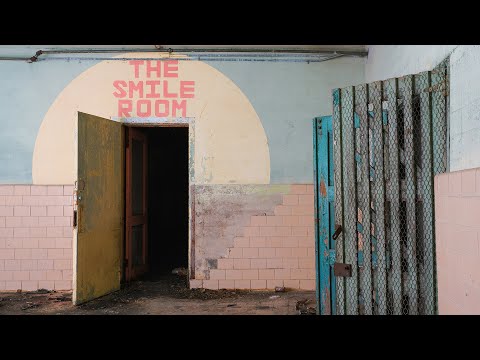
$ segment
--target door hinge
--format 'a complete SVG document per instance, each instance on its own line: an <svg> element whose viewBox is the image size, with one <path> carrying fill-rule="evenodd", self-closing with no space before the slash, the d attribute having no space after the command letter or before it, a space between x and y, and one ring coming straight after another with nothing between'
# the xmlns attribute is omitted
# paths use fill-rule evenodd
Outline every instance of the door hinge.
<svg viewBox="0 0 480 360"><path fill-rule="evenodd" d="M74 210L73 213L73 227L76 228L77 226L77 210Z"/></svg>

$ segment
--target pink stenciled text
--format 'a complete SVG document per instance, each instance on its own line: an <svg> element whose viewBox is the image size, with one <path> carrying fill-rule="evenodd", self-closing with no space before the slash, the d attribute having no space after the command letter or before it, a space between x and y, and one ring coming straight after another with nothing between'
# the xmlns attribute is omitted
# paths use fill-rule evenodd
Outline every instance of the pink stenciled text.
<svg viewBox="0 0 480 360"><path fill-rule="evenodd" d="M178 80L179 74L178 60L154 61L156 60L130 60L129 63L134 74L135 79L143 79L141 80L115 80L113 83L114 90L113 94L118 100L118 104L117 108L119 117L187 117L187 113L188 99L195 98L195 82L187 80Z"/></svg>

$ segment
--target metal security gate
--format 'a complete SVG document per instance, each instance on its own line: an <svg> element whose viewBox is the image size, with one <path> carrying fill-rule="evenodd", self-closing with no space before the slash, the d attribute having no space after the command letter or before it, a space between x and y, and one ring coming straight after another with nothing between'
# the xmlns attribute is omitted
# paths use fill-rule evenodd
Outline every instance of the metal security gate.
<svg viewBox="0 0 480 360"><path fill-rule="evenodd" d="M434 175L447 171L447 157L448 59L431 71L373 83L333 90L333 130L334 138L335 228L337 234L334 273L336 281L336 314L437 314L434 211Z"/></svg>

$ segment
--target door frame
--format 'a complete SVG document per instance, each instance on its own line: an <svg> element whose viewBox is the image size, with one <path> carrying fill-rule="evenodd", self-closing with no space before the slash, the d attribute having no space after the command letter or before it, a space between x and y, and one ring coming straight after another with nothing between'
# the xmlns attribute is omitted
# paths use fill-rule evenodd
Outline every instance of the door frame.
<svg viewBox="0 0 480 360"><path fill-rule="evenodd" d="M142 128L143 127L187 127L188 129L188 186L188 202L189 206L188 213L188 224L188 280L194 279L195 273L194 271L195 267L195 231L194 227L195 223L194 198L195 191L194 184L194 168L195 130L195 117L179 118L170 118L150 117L146 118L134 117L110 117L111 120L120 122L126 127ZM122 277L123 279L126 273L122 273ZM125 254L123 254L123 258L125 258ZM124 271L123 266L121 271Z"/></svg>

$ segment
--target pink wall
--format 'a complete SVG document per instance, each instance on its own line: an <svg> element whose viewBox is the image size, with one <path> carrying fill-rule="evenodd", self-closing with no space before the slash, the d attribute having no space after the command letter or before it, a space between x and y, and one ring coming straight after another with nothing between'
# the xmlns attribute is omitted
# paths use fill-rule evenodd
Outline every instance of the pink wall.
<svg viewBox="0 0 480 360"><path fill-rule="evenodd" d="M17 290L30 291L42 288L48 289L67 290L72 289L72 202L73 186L0 185L0 291L7 290Z"/></svg>
<svg viewBox="0 0 480 360"><path fill-rule="evenodd" d="M435 200L436 242L439 314L480 314L480 168L442 174L435 177Z"/></svg>

